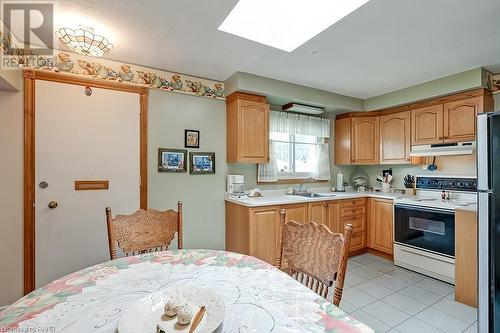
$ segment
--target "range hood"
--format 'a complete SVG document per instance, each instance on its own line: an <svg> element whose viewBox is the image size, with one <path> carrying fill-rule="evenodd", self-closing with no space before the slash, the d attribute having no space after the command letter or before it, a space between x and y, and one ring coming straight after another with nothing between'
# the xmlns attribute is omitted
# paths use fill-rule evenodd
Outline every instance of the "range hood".
<svg viewBox="0 0 500 333"><path fill-rule="evenodd" d="M476 148L476 141L468 141L470 142L450 143L445 143L426 145L416 145L411 147L410 156L415 157L437 156L456 155L468 155L473 153Z"/></svg>

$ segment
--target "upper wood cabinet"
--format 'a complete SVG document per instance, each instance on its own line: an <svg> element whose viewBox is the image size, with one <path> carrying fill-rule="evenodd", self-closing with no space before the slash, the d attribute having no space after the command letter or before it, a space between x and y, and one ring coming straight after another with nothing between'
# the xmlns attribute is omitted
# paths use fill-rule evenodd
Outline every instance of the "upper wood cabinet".
<svg viewBox="0 0 500 333"><path fill-rule="evenodd" d="M365 164L378 164L380 159L379 156L379 117L358 113L349 113L336 118L335 123L335 143L334 160L336 165Z"/></svg>
<svg viewBox="0 0 500 333"><path fill-rule="evenodd" d="M393 254L393 201L391 200L375 198L370 198L368 206L369 208L369 224L368 247L390 254Z"/></svg>
<svg viewBox="0 0 500 333"><path fill-rule="evenodd" d="M351 118L351 152L352 164L379 164L379 116L361 116Z"/></svg>
<svg viewBox="0 0 500 333"><path fill-rule="evenodd" d="M469 98L469 99L445 103L443 112L444 116L444 127L443 134L444 142L449 142L468 141L475 140L476 134L476 117L482 108L482 98L479 97Z"/></svg>
<svg viewBox="0 0 500 333"><path fill-rule="evenodd" d="M411 113L412 145L428 144L451 143L467 141L472 141L476 139L476 117L478 113L492 111L493 109L493 100L490 92L484 89L480 89L474 91L443 97L439 99L422 103L437 103L434 105L412 108Z"/></svg>
<svg viewBox="0 0 500 333"><path fill-rule="evenodd" d="M226 101L227 107L226 134L227 158L227 163L267 163L269 160L269 106L266 102L266 98L262 96L238 92L235 92L227 97Z"/></svg>
<svg viewBox="0 0 500 333"><path fill-rule="evenodd" d="M411 123L412 131L411 136L413 145L442 143L443 139L443 104L415 109L411 111Z"/></svg>
<svg viewBox="0 0 500 333"><path fill-rule="evenodd" d="M335 120L334 139L334 148L335 164L340 165L347 165L351 164L351 117L341 118Z"/></svg>
<svg viewBox="0 0 500 333"><path fill-rule="evenodd" d="M380 116L380 164L405 164L411 162L410 153L410 136L410 114L409 110L404 112L401 112L390 114Z"/></svg>

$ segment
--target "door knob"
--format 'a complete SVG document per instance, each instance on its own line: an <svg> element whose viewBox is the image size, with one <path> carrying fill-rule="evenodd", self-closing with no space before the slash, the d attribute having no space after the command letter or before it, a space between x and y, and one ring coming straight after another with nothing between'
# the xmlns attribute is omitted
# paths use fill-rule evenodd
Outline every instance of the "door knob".
<svg viewBox="0 0 500 333"><path fill-rule="evenodd" d="M54 209L58 206L58 205L57 201L50 201L48 205L49 208Z"/></svg>

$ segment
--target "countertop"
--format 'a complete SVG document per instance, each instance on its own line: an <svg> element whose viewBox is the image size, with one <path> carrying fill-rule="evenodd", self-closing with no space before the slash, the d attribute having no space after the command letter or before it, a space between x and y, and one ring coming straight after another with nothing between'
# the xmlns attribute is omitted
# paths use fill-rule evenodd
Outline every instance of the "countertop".
<svg viewBox="0 0 500 333"><path fill-rule="evenodd" d="M314 193L332 193L336 196L320 197L311 198L294 195L287 195L285 190L269 190L263 191L264 196L262 197L238 199L239 198L233 198L226 194L226 201L248 207L257 207L292 204L304 203L322 201L326 201L348 199L368 197L373 197L392 200L398 198L407 197L407 195L396 193L387 193L371 191L359 192L353 190L344 192L331 192L327 189L315 188Z"/></svg>
<svg viewBox="0 0 500 333"><path fill-rule="evenodd" d="M315 188L314 193L325 193L334 194L334 196L318 197L312 198L293 195L287 195L285 189L277 190L267 190L263 191L263 197L247 198L237 199L239 198L233 198L226 193L225 201L248 207L260 207L280 205L295 204L322 201L326 201L369 197L386 199L391 200L408 197L411 195L407 195L398 193L386 193L374 191L369 191L359 192L352 190L344 192L330 192L328 188ZM469 211L477 211L477 204L464 206L457 206L454 210Z"/></svg>

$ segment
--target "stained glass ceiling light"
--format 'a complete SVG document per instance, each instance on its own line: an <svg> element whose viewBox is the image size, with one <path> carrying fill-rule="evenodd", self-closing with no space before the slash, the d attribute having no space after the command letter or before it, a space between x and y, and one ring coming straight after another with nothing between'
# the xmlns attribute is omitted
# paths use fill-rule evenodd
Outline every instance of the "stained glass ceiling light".
<svg viewBox="0 0 500 333"><path fill-rule="evenodd" d="M108 39L100 35L94 34L94 29L87 27L80 27L76 29L61 28L55 32L60 41L73 51L80 54L90 56L100 57L110 52L113 46Z"/></svg>

